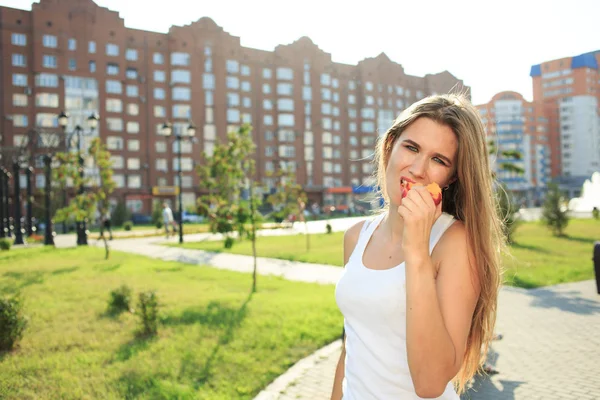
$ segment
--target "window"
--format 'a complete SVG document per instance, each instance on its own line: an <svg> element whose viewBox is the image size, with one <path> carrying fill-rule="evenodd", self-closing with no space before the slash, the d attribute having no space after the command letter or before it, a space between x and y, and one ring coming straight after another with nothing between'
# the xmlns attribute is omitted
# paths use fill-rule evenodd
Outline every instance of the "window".
<svg viewBox="0 0 600 400"><path fill-rule="evenodd" d="M189 83L191 82L191 78L190 71L186 70L172 70L171 75L171 83Z"/></svg>
<svg viewBox="0 0 600 400"><path fill-rule="evenodd" d="M263 89L263 94L270 94L271 92L270 85L265 83L264 85L263 83L262 91Z"/></svg>
<svg viewBox="0 0 600 400"><path fill-rule="evenodd" d="M118 112L118 113L122 112L122 102L120 99L108 98L106 100L106 111L109 112Z"/></svg>
<svg viewBox="0 0 600 400"><path fill-rule="evenodd" d="M96 72L96 65L95 61L89 61L89 72L92 73Z"/></svg>
<svg viewBox="0 0 600 400"><path fill-rule="evenodd" d="M106 73L109 75L118 75L119 71L119 66L116 64L107 64L107 68Z"/></svg>
<svg viewBox="0 0 600 400"><path fill-rule="evenodd" d="M22 54L12 54L12 65L14 66L21 67L25 67L26 65L26 57Z"/></svg>
<svg viewBox="0 0 600 400"><path fill-rule="evenodd" d="M23 87L27 86L27 80L28 82L27 75L23 74L13 74L12 77L12 81L14 86L19 86Z"/></svg>
<svg viewBox="0 0 600 400"><path fill-rule="evenodd" d="M161 153L162 153L166 152L167 148L166 142L164 141L157 141L155 144L155 146L156 152Z"/></svg>
<svg viewBox="0 0 600 400"><path fill-rule="evenodd" d="M123 148L123 140L121 137L113 136L108 136L107 139L107 149L110 150L122 150Z"/></svg>
<svg viewBox="0 0 600 400"><path fill-rule="evenodd" d="M17 46L26 46L27 42L27 38L25 34L16 33L12 33L11 38L11 44Z"/></svg>
<svg viewBox="0 0 600 400"><path fill-rule="evenodd" d="M155 163L155 167L157 171L169 172L168 171L168 164L166 159L156 159Z"/></svg>
<svg viewBox="0 0 600 400"><path fill-rule="evenodd" d="M128 140L127 145L127 150L130 151L139 151L140 149L140 144L139 140L135 139L133 140Z"/></svg>
<svg viewBox="0 0 600 400"><path fill-rule="evenodd" d="M127 49L126 52L125 57L126 55L126 60L131 61L136 61L138 58L138 54L136 49Z"/></svg>
<svg viewBox="0 0 600 400"><path fill-rule="evenodd" d="M189 66L190 57L188 53L178 52L171 54L171 65Z"/></svg>
<svg viewBox="0 0 600 400"><path fill-rule="evenodd" d="M250 82L247 81L243 81L241 85L241 90L245 92L250 92L251 90L251 86Z"/></svg>
<svg viewBox="0 0 600 400"><path fill-rule="evenodd" d="M235 109L228 109L227 112L227 122L230 123L239 123L240 119L240 114L239 110Z"/></svg>
<svg viewBox="0 0 600 400"><path fill-rule="evenodd" d="M175 100L190 100L191 98L191 92L190 88L180 87L174 87L172 91L172 99Z"/></svg>
<svg viewBox="0 0 600 400"><path fill-rule="evenodd" d="M157 82L165 82L166 78L166 76L165 71L159 70L155 70L154 73L154 81Z"/></svg>
<svg viewBox="0 0 600 400"><path fill-rule="evenodd" d="M129 97L137 97L139 94L139 87L136 85L128 85L126 88L126 95Z"/></svg>
<svg viewBox="0 0 600 400"><path fill-rule="evenodd" d="M153 92L154 94L154 98L157 99L162 100L160 99L165 99L165 90L161 88L154 88Z"/></svg>
<svg viewBox="0 0 600 400"><path fill-rule="evenodd" d="M154 116L157 117L165 117L166 115L166 111L165 107L161 106L154 106Z"/></svg>
<svg viewBox="0 0 600 400"><path fill-rule="evenodd" d="M374 122L370 121L363 121L361 125L361 128L362 132L370 133L375 132L375 127Z"/></svg>
<svg viewBox="0 0 600 400"><path fill-rule="evenodd" d="M226 60L226 71L229 73L233 73L237 74L239 71L239 65L238 61L232 60Z"/></svg>
<svg viewBox="0 0 600 400"><path fill-rule="evenodd" d="M331 84L331 78L330 74L324 74L326 73L322 74L321 75L321 85L326 86L330 86Z"/></svg>
<svg viewBox="0 0 600 400"><path fill-rule="evenodd" d="M55 108L59 107L59 95L57 94L45 93L40 93L36 94L36 106L41 107L51 107Z"/></svg>
<svg viewBox="0 0 600 400"><path fill-rule="evenodd" d="M277 79L282 80L292 80L293 78L293 70L290 68L279 67L278 69L277 67L276 73Z"/></svg>
<svg viewBox="0 0 600 400"><path fill-rule="evenodd" d="M173 110L172 114L173 118L178 118L189 119L191 116L191 107L192 106L183 104L173 105Z"/></svg>
<svg viewBox="0 0 600 400"><path fill-rule="evenodd" d="M365 84L365 87L367 91L372 91L373 89L373 83L369 81L368 80Z"/></svg>
<svg viewBox="0 0 600 400"><path fill-rule="evenodd" d="M205 73L204 75L203 73L203 88L207 90L214 90L215 86L215 79L214 74L209 74Z"/></svg>
<svg viewBox="0 0 600 400"><path fill-rule="evenodd" d="M164 64L164 55L160 53L154 53L153 56L153 60L154 64L156 64L160 65Z"/></svg>
<svg viewBox="0 0 600 400"><path fill-rule="evenodd" d="M96 42L94 41L89 41L88 44L88 53L93 54L97 53L96 52Z"/></svg>
<svg viewBox="0 0 600 400"><path fill-rule="evenodd" d="M209 58L205 60L205 72L212 72L212 59Z"/></svg>
<svg viewBox="0 0 600 400"><path fill-rule="evenodd" d="M23 94L19 94L15 93L14 95L13 93L13 106L19 107L23 107L28 105L28 99L27 95Z"/></svg>
<svg viewBox="0 0 600 400"><path fill-rule="evenodd" d="M121 94L122 92L122 84L120 81L114 80L107 80L106 83L106 92L108 93Z"/></svg>
<svg viewBox="0 0 600 400"><path fill-rule="evenodd" d="M76 69L76 60L73 58L69 58L68 65L68 69L71 71L75 71Z"/></svg>
<svg viewBox="0 0 600 400"><path fill-rule="evenodd" d="M122 169L124 166L124 160L122 156L111 156L110 159L111 163L113 168L120 169Z"/></svg>
<svg viewBox="0 0 600 400"><path fill-rule="evenodd" d="M251 99L248 97L244 97L242 103L244 108L250 108L251 106Z"/></svg>
<svg viewBox="0 0 600 400"><path fill-rule="evenodd" d="M278 117L278 125L281 126L294 126L294 114L279 114Z"/></svg>
<svg viewBox="0 0 600 400"><path fill-rule="evenodd" d="M128 158L127 161L127 169L134 170L139 170L140 168L140 159L138 158Z"/></svg>
<svg viewBox="0 0 600 400"><path fill-rule="evenodd" d="M139 133L139 122L133 121L129 121L126 125L126 129L127 133L131 133L134 134Z"/></svg>
<svg viewBox="0 0 600 400"><path fill-rule="evenodd" d="M226 94L227 98L227 106L230 107L235 107L239 106L240 102L239 101L239 95L236 93L228 93Z"/></svg>
<svg viewBox="0 0 600 400"><path fill-rule="evenodd" d="M304 86L303 89L303 97L302 95L303 100L308 101L310 101L312 98L312 90L310 86Z"/></svg>
<svg viewBox="0 0 600 400"><path fill-rule="evenodd" d="M330 101L331 99L331 90L327 88L322 88L321 90L321 94L322 100L326 101Z"/></svg>
<svg viewBox="0 0 600 400"><path fill-rule="evenodd" d="M137 69L133 68L127 68L126 71L126 78L129 79L137 79Z"/></svg>
<svg viewBox="0 0 600 400"><path fill-rule="evenodd" d="M271 110L273 107L272 101L268 99L264 99L266 100L263 100L263 109L267 110Z"/></svg>
<svg viewBox="0 0 600 400"><path fill-rule="evenodd" d="M45 47L52 48L56 48L57 46L57 37L53 35L44 35L43 38L43 46Z"/></svg>
<svg viewBox="0 0 600 400"><path fill-rule="evenodd" d="M111 56L118 56L119 54L119 46L115 44L110 44L110 43L106 45L106 55Z"/></svg>
<svg viewBox="0 0 600 400"><path fill-rule="evenodd" d="M53 128L58 127L58 119L57 119L55 114L51 113L40 113L36 114L36 126L40 127Z"/></svg>
<svg viewBox="0 0 600 400"><path fill-rule="evenodd" d="M127 105L127 113L128 115L137 116L139 113L139 105L134 103L131 103Z"/></svg>
<svg viewBox="0 0 600 400"><path fill-rule="evenodd" d="M226 87L229 89L239 89L239 79L236 77L228 76L226 79Z"/></svg>
<svg viewBox="0 0 600 400"><path fill-rule="evenodd" d="M213 92L209 91L206 91L205 94L205 104L206 106L210 106L214 105L214 103Z"/></svg>
<svg viewBox="0 0 600 400"><path fill-rule="evenodd" d="M277 86L277 94L280 95L284 95L291 96L293 93L293 88L292 84L286 83L278 83Z"/></svg>
<svg viewBox="0 0 600 400"><path fill-rule="evenodd" d="M56 56L47 55L43 55L42 66L46 68L57 68L57 61Z"/></svg>
<svg viewBox="0 0 600 400"><path fill-rule="evenodd" d="M123 130L123 120L120 118L106 118L106 121L108 130L113 131L117 131L119 132Z"/></svg>
<svg viewBox="0 0 600 400"><path fill-rule="evenodd" d="M241 75L244 76L249 76L250 74L250 67L246 65L242 65L241 68Z"/></svg>
<svg viewBox="0 0 600 400"><path fill-rule="evenodd" d="M13 126L16 127L27 127L28 125L28 117L25 115L13 115Z"/></svg>
<svg viewBox="0 0 600 400"><path fill-rule="evenodd" d="M263 124L266 125L273 125L273 117L270 115L264 115L263 118Z"/></svg>

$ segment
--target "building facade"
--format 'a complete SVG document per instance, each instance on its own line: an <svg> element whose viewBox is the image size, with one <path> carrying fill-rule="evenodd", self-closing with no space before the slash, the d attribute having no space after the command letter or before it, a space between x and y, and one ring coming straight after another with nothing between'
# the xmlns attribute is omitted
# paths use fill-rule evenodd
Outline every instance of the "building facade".
<svg viewBox="0 0 600 400"><path fill-rule="evenodd" d="M548 121L543 115L541 105L526 101L521 94L508 91L496 94L488 103L477 106L482 118L489 140L493 142L496 150L495 154L491 154L491 161L493 169L499 181L503 182L511 192L517 196L518 200L524 204L533 205L540 204L547 184L550 180L550 148L547 135L548 127ZM523 174L501 168L507 163L523 169ZM522 159L516 159L510 155L504 156L505 152L517 152Z"/></svg>
<svg viewBox="0 0 600 400"><path fill-rule="evenodd" d="M548 137L551 150L551 175L572 198L578 196L584 180L590 178L593 172L600 171L600 130L599 126L600 82L600 50L575 56L548 61L532 66L530 73L533 85L533 101L542 105L544 115L548 120Z"/></svg>
<svg viewBox="0 0 600 400"><path fill-rule="evenodd" d="M1 111L0 133L2 146L20 146L31 130L60 133L56 116L64 109L69 115L68 133L85 122L90 113L98 113L100 121L92 136L100 136L111 152L117 187L113 201L124 200L133 212L149 214L155 193L170 193L164 189L177 185L177 143L159 135L161 126L169 120L175 132L185 130L191 121L197 126L195 141L182 143L182 181L184 205L193 204L200 191L195 166L203 162L202 153L211 154L215 145L225 138L227 132L243 123L251 123L256 146L257 178L272 188L275 183L267 176L281 166L292 168L311 200L323 205L349 206L372 184L372 157L377 136L387 130L396 116L410 104L428 95L453 90L470 91L461 81L446 71L421 77L405 74L402 66L392 61L384 54L350 65L333 62L330 54L322 50L305 36L291 44L278 46L271 52L241 46L239 37L230 35L206 16L186 26L172 26L166 34L127 28L118 13L98 6L91 0L42 0L29 11L0 7ZM36 169L38 187L43 187L42 170Z"/></svg>

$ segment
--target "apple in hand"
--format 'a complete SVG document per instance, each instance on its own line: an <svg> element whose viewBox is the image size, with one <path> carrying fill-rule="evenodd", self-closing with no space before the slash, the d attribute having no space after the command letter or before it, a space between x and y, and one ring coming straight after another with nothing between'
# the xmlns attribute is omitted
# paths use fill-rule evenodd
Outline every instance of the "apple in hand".
<svg viewBox="0 0 600 400"><path fill-rule="evenodd" d="M433 182L425 187L430 193L436 206L442 201L442 191L440 187L437 183ZM417 186L424 186L419 184L403 180L401 181L402 191L402 198L407 197L408 191L412 189L412 187Z"/></svg>

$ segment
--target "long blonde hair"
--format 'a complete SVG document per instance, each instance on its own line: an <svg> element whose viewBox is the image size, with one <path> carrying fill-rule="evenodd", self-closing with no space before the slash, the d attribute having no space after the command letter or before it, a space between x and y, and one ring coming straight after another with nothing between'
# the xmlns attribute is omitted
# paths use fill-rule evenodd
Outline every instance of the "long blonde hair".
<svg viewBox="0 0 600 400"><path fill-rule="evenodd" d="M463 222L469 242L474 250L476 271L480 282L480 294L473 315L462 366L454 381L456 387L459 393L464 392L466 385L481 366L492 338L496 317L498 292L501 282L501 255L505 249L505 243L502 231L502 222L497 213L495 198L493 194L493 179L488 157L484 127L477 111L463 94L434 95L425 98L406 109L395 121L392 127L378 139L375 156L375 177L380 188L381 193L387 204L389 200L386 189L385 172L394 143L408 126L420 118L428 118L451 128L456 136L458 142L456 179L443 194L442 210Z"/></svg>

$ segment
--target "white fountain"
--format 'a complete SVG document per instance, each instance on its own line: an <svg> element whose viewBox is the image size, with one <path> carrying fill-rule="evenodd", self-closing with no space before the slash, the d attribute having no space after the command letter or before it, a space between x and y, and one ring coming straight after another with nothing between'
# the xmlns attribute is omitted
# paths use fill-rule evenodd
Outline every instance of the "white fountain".
<svg viewBox="0 0 600 400"><path fill-rule="evenodd" d="M595 207L600 210L600 172L594 172L592 175L591 180L587 179L585 181L582 188L581 197L570 199L568 209L576 212L591 212Z"/></svg>

